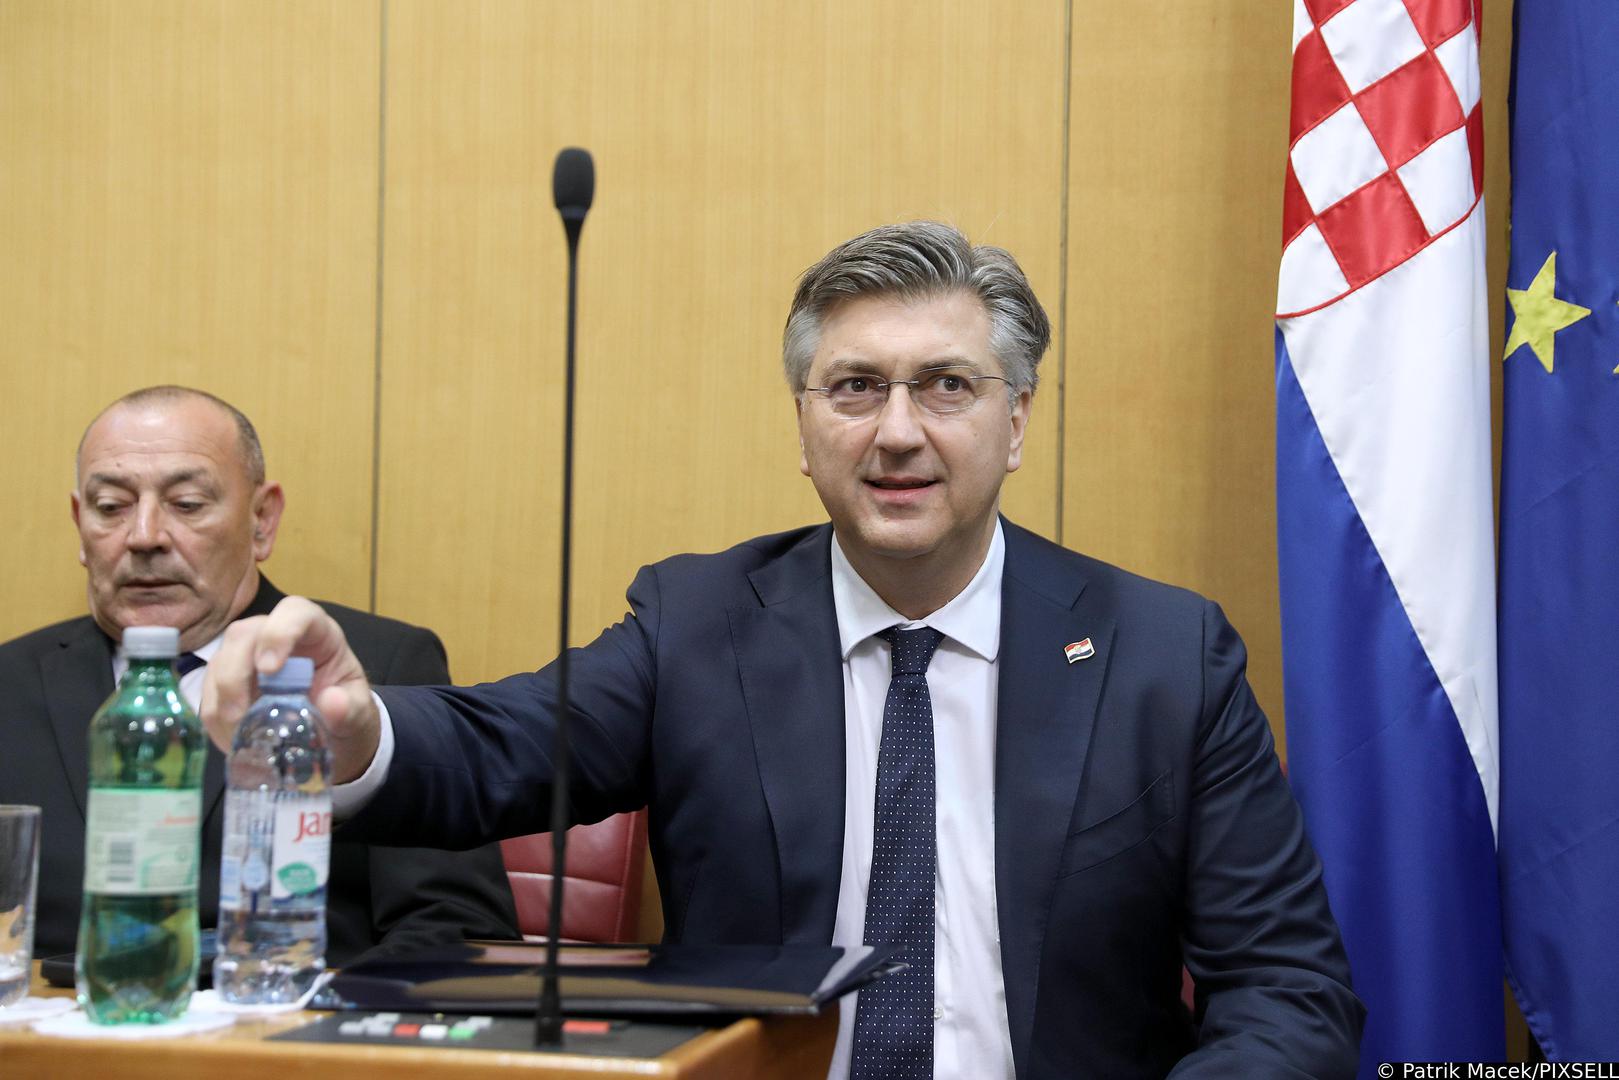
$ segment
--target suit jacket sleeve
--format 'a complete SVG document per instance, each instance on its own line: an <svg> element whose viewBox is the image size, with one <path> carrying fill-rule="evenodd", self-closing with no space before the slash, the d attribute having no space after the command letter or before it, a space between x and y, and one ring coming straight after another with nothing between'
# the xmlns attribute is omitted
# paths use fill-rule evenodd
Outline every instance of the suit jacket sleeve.
<svg viewBox="0 0 1619 1080"><path fill-rule="evenodd" d="M1176 1077L1354 1077L1364 1009L1350 988L1347 960L1326 897L1320 864L1306 837L1301 813L1279 768L1269 727L1245 679L1246 650L1216 606L1208 603L1204 615L1204 704L1191 789L1184 942L1185 964L1195 981L1200 1046L1171 1073Z"/></svg>
<svg viewBox="0 0 1619 1080"><path fill-rule="evenodd" d="M544 669L473 688L443 687L379 687L394 723L395 751L386 783L345 827L361 837L415 835L437 845L459 846L547 830L553 765L557 680L555 662ZM642 570L627 593L633 612L585 647L570 650L571 754L570 823L587 823L647 805L659 595L655 568Z"/></svg>
<svg viewBox="0 0 1619 1080"><path fill-rule="evenodd" d="M368 846L365 861L369 882L372 955L391 953L473 937L511 939L519 937L515 909L498 844L489 844L466 851ZM391 638L394 648L376 674L379 683L401 685L450 682L445 651L437 636L423 628L409 627Z"/></svg>

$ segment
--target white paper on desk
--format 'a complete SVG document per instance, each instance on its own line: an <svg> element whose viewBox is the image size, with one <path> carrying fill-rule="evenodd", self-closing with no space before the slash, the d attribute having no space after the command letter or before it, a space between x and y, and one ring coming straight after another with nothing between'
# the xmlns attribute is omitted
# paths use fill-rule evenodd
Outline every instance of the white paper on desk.
<svg viewBox="0 0 1619 1080"><path fill-rule="evenodd" d="M5 1008L0 1008L0 1027L26 1024L70 1011L76 1006L72 997L58 997L44 998L35 996L25 998Z"/></svg>
<svg viewBox="0 0 1619 1080"><path fill-rule="evenodd" d="M155 1024L137 1023L106 1025L93 1023L82 1010L76 1008L72 1012L37 1021L32 1027L36 1032L50 1036L83 1039L108 1039L118 1041L133 1041L176 1038L222 1029L234 1024L236 1017L216 1012L187 1012L174 1020Z"/></svg>

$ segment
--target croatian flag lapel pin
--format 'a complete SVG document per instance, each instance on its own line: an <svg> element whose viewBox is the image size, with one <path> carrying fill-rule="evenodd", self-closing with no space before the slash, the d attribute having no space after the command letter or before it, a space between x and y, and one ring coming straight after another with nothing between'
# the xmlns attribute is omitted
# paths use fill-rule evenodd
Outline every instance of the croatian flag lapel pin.
<svg viewBox="0 0 1619 1080"><path fill-rule="evenodd" d="M1095 649L1089 637L1069 644L1064 647L1066 659L1071 664L1089 658L1094 655Z"/></svg>

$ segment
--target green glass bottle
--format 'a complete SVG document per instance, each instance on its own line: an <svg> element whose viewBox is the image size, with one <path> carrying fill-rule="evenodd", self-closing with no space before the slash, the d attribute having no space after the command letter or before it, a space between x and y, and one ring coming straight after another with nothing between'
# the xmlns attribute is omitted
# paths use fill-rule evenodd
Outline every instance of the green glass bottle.
<svg viewBox="0 0 1619 1080"><path fill-rule="evenodd" d="M197 888L200 853L201 788L207 740L197 716L181 695L174 664L180 634L173 628L137 627L125 629L122 644L130 665L116 690L91 719L89 735L89 788L85 853L85 884L76 963L77 999L96 1023L160 1023L184 1013L195 985L199 961Z"/></svg>

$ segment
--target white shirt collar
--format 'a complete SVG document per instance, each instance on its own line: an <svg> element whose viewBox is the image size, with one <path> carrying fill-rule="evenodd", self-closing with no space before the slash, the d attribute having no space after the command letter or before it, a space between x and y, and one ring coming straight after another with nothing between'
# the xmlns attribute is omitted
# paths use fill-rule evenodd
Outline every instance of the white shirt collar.
<svg viewBox="0 0 1619 1080"><path fill-rule="evenodd" d="M843 660L847 660L852 650L864 640L896 624L930 626L989 662L996 661L1000 641L1002 584L1005 548L1001 524L997 518L991 543L980 568L964 589L940 609L913 623L890 607L851 566L834 532L831 544L832 585Z"/></svg>

